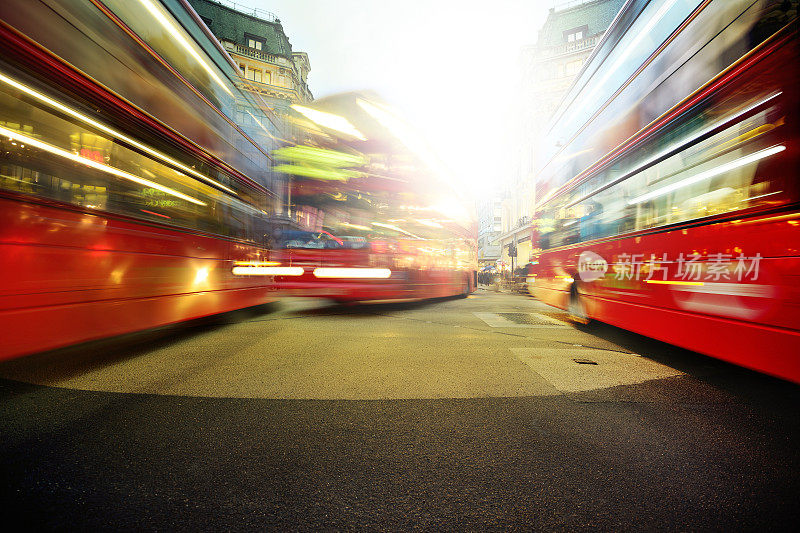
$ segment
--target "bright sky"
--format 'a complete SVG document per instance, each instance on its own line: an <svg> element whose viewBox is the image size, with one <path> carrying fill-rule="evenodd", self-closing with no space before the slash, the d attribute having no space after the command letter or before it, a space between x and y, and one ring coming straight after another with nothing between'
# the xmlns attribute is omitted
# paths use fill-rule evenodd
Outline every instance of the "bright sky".
<svg viewBox="0 0 800 533"><path fill-rule="evenodd" d="M518 92L518 63L521 47L535 42L553 0L495 0L490 2L471 0L246 0L248 5L272 12L280 19L294 50L308 53L311 65L309 85L316 98L348 90L375 90L419 131L446 166L475 193L506 179L509 149L503 145L509 141L508 124Z"/></svg>

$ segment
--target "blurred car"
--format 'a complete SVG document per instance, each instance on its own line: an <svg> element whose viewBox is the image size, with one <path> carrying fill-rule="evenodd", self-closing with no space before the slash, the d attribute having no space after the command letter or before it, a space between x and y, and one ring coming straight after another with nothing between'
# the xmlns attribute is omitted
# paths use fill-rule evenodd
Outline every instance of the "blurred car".
<svg viewBox="0 0 800 533"><path fill-rule="evenodd" d="M338 237L342 242L342 247L350 249L363 249L369 247L369 243L365 237L357 236L340 236Z"/></svg>
<svg viewBox="0 0 800 533"><path fill-rule="evenodd" d="M284 231L279 242L279 247L286 249L321 249L344 248L344 241L325 231L314 232L299 230Z"/></svg>

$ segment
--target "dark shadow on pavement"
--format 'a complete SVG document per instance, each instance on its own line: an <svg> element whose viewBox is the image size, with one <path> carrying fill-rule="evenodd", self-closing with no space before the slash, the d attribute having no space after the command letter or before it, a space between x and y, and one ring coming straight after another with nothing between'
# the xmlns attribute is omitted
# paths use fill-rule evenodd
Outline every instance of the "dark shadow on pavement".
<svg viewBox="0 0 800 533"><path fill-rule="evenodd" d="M321 307L310 309L297 311L292 314L297 315L309 315L313 316L330 315L350 315L355 317L362 316L369 316L390 311L402 311L418 309L432 306L449 301L463 299L461 296L450 296L452 297L435 298L422 300L402 301L358 302L360 301L335 303L328 307Z"/></svg>
<svg viewBox="0 0 800 533"><path fill-rule="evenodd" d="M276 301L265 304L205 317L116 336L81 343L57 349L24 356L16 359L0 362L0 373L5 374L29 373L33 369L42 369L48 376L47 382L55 382L98 369L162 348L177 344L200 334L210 332L231 324L246 321L269 314L275 313L279 305Z"/></svg>
<svg viewBox="0 0 800 533"><path fill-rule="evenodd" d="M594 320L587 325L573 324L576 329L612 343L632 352L685 373L693 378L737 396L746 397L749 401L766 402L794 402L800 405L800 387L796 384L693 351L686 349L601 322Z"/></svg>

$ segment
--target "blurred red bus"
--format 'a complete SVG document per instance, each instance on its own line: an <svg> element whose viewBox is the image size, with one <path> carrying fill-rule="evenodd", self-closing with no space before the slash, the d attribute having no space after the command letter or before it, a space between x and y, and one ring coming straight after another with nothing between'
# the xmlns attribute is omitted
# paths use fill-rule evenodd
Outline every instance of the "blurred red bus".
<svg viewBox="0 0 800 533"><path fill-rule="evenodd" d="M475 270L470 270L472 254L464 241L460 241L461 250L452 249L453 245L429 240L391 240L353 236L335 237L326 232L290 231L270 257L274 260L265 271L276 275L273 287L283 295L327 298L337 301L411 300L457 296L465 297L475 290Z"/></svg>
<svg viewBox="0 0 800 533"><path fill-rule="evenodd" d="M196 25L194 37L173 40L160 38L165 31L187 33L194 19L191 11L182 12L184 27L159 2L150 2L160 16L121 0L86 2L24 0L0 4L0 263L0 359L263 303L272 297L264 280L232 275L233 262L259 260L268 256L266 213L274 203L268 150L232 122L228 114L247 99L227 77L235 76L236 66L227 64L224 51ZM188 45L211 74L186 63Z"/></svg>
<svg viewBox="0 0 800 533"><path fill-rule="evenodd" d="M269 264L252 269L240 268L239 273L277 273L272 286L283 295L325 297L340 301L419 299L467 295L476 289L477 269L474 224L471 212L458 197L458 190L428 167L420 154L409 148L411 141L400 142L393 128L399 121L388 108L374 97L355 93L346 93L321 99L299 108L309 119L298 124L309 132L306 145L290 146L276 150L273 156L286 163L275 167L290 175L293 218L297 223L277 238L277 245ZM331 129L327 124L335 124L346 132Z"/></svg>
<svg viewBox="0 0 800 533"><path fill-rule="evenodd" d="M538 175L535 271L534 294L544 302L570 311L578 321L595 319L767 373L800 382L800 225L798 167L798 23L792 3L776 1L685 2L632 0L625 5L562 102L547 135L546 164Z"/></svg>

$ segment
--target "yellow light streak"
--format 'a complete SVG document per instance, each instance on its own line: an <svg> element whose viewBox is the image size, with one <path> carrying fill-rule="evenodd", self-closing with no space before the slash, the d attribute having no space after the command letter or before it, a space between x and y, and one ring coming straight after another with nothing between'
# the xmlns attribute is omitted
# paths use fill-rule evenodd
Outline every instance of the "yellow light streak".
<svg viewBox="0 0 800 533"><path fill-rule="evenodd" d="M417 219L416 222L425 226L431 227L434 228L444 228L444 226L432 220L421 219Z"/></svg>
<svg viewBox="0 0 800 533"><path fill-rule="evenodd" d="M361 225L349 223L342 223L339 225L343 226L361 230L365 231L369 231L371 228Z"/></svg>
<svg viewBox="0 0 800 533"><path fill-rule="evenodd" d="M299 146L289 146L277 149L272 151L272 155L278 160L311 164L322 165L329 167L343 167L360 166L368 163L368 159L364 155L347 153L325 148L297 145Z"/></svg>
<svg viewBox="0 0 800 533"><path fill-rule="evenodd" d="M295 104L290 107L302 114L315 123L326 128L350 135L360 140L364 141L368 139L345 118L341 116L321 111L300 105Z"/></svg>
<svg viewBox="0 0 800 533"><path fill-rule="evenodd" d="M371 222L372 225L393 230L410 236L417 239L422 239L422 238L399 227L394 225L376 222Z"/></svg>
<svg viewBox="0 0 800 533"><path fill-rule="evenodd" d="M735 169L755 162L785 150L785 145L778 145L767 149L761 150L705 171L694 175L672 184L660 188L628 201L628 205L634 205L663 195L684 187L706 180Z"/></svg>
<svg viewBox="0 0 800 533"><path fill-rule="evenodd" d="M111 135L143 151L200 179L233 195L238 195L235 191L210 178L162 153L155 150L131 138L126 135L79 112L1 73L0 80L1 81L58 110Z"/></svg>
<svg viewBox="0 0 800 533"><path fill-rule="evenodd" d="M245 111L250 115L250 116L265 132L272 140L276 139L255 115L248 110Z"/></svg>
<svg viewBox="0 0 800 533"><path fill-rule="evenodd" d="M57 147L8 129L0 127L0 134L4 135L10 138L30 144L30 145L59 156L73 161L134 182L149 187L159 190L168 194L185 200L195 204L203 206L207 205L206 203L170 188L121 170L75 154Z"/></svg>
<svg viewBox="0 0 800 533"><path fill-rule="evenodd" d="M273 171L282 173L308 177L321 180L338 181L347 181L351 178L358 178L363 177L363 173L347 169L326 168L313 166L297 165L282 164L273 166Z"/></svg>
<svg viewBox="0 0 800 533"><path fill-rule="evenodd" d="M219 77L213 69L198 53L185 38L180 31L156 6L151 0L139 0L151 14L189 54L193 57L224 91L233 97L233 94Z"/></svg>

